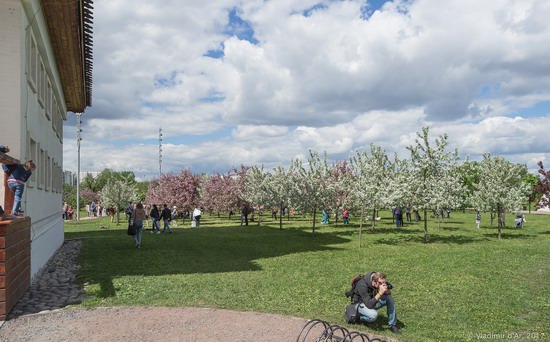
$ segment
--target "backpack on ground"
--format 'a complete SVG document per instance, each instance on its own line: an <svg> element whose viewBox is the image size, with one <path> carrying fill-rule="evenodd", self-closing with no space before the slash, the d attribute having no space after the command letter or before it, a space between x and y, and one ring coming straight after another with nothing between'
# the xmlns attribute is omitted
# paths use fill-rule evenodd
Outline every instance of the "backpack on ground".
<svg viewBox="0 0 550 342"><path fill-rule="evenodd" d="M346 297L350 298L351 303L347 305L344 311L344 317L345 321L349 324L358 323L359 321L359 316L357 308L358 304L353 302L353 297L357 283L361 279L365 276L362 274L358 274L353 277L351 281L351 289L345 292Z"/></svg>

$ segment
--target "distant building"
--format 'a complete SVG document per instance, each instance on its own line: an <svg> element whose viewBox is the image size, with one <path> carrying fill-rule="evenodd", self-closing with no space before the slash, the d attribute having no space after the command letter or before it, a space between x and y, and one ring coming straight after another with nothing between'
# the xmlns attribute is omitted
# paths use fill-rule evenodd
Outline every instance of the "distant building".
<svg viewBox="0 0 550 342"><path fill-rule="evenodd" d="M71 171L64 171L63 174L63 183L71 186L76 186L77 182L77 178L75 173Z"/></svg>
<svg viewBox="0 0 550 342"><path fill-rule="evenodd" d="M91 43L91 25L92 13L91 0L52 1L38 0L0 0L0 143L11 146L9 155L22 161L32 159L37 166L25 189L22 208L27 216L31 217L32 231L31 254L31 279L42 268L64 241L64 225L61 214L63 185L63 123L67 118L67 111L81 113L91 105L91 66L92 62ZM9 190L0 185L0 198L4 199L4 192Z"/></svg>
<svg viewBox="0 0 550 342"><path fill-rule="evenodd" d="M77 172L71 171L64 171L63 174L63 179L64 183L72 186L76 186L78 181ZM80 182L82 183L83 179L88 175L90 175L94 178L95 178L102 172L94 171L81 171L80 174Z"/></svg>

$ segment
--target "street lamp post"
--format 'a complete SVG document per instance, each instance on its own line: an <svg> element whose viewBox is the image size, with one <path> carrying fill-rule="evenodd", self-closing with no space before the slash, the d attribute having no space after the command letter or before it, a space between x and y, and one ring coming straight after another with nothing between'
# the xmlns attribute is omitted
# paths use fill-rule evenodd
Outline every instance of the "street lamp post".
<svg viewBox="0 0 550 342"><path fill-rule="evenodd" d="M76 220L80 222L80 143L82 139L81 136L81 117L82 113L76 113L77 121L77 196L76 200L77 204L76 213Z"/></svg>
<svg viewBox="0 0 550 342"><path fill-rule="evenodd" d="M161 177L162 173L162 128L159 128L159 178Z"/></svg>

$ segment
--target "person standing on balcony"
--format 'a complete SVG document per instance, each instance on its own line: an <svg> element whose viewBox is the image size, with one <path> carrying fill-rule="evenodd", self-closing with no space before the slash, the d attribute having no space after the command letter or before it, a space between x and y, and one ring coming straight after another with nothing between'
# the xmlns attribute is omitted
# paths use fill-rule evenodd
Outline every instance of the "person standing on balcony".
<svg viewBox="0 0 550 342"><path fill-rule="evenodd" d="M35 163L31 160L27 160L23 165L19 164L13 165L8 165L2 164L3 170L9 175L7 183L9 188L14 192L14 204L12 210L12 215L22 216L21 205L25 184L32 174L32 172L36 167Z"/></svg>

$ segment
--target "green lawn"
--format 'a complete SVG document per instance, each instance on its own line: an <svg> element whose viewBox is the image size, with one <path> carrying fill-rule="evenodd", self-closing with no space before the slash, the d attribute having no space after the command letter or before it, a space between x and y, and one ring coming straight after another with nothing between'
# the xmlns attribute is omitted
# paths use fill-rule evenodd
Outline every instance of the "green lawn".
<svg viewBox="0 0 550 342"><path fill-rule="evenodd" d="M87 307L111 306L191 306L267 312L313 319L317 318L344 326L342 311L348 302L343 293L349 289L352 276L372 270L384 271L393 284L402 341L451 341L485 339L503 336L503 340L550 339L550 215L526 215L527 221L523 229L504 228L502 239L498 240L496 228L491 228L489 214L482 214L482 229L475 229L475 214L454 212L439 228L434 218L429 221L430 243L423 243L423 227L415 223L397 231L388 212L383 212L374 233L365 228L361 249L358 242L358 222L353 217L351 226L333 225L323 226L313 234L308 220L297 217L285 222L283 230L278 229L278 222L268 219L260 227L255 223L243 228L238 222L205 215L201 228L189 228L189 222L174 229L174 234L153 235L144 231L142 248L137 250L125 232L126 222L117 227L105 218L65 224L66 239L83 238L84 246L79 261L82 266L80 276L88 294L94 296L81 304ZM383 308L376 325L367 327L356 324L353 328L388 336L385 312ZM513 215L509 214L506 222L513 226Z"/></svg>

